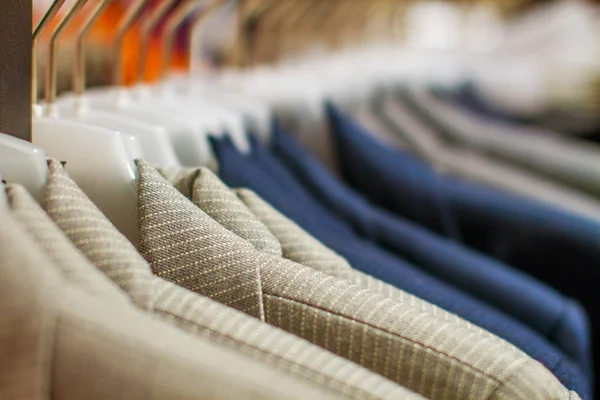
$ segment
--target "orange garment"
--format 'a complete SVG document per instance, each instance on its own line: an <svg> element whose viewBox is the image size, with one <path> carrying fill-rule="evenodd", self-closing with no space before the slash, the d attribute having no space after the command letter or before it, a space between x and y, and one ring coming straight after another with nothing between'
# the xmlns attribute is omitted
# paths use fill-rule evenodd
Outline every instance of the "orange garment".
<svg viewBox="0 0 600 400"><path fill-rule="evenodd" d="M95 24L90 33L90 40L99 45L108 47L112 45L118 24L126 13L129 2L122 0L116 0L111 2ZM137 76L137 63L139 59L140 27L139 23L126 34L122 51L122 67L123 77L125 85L134 83ZM161 69L162 57L162 41L159 35L155 33L150 39L147 66L145 72L145 81L152 82L157 80ZM97 1L90 1L78 14L71 25L67 28L63 36L63 40L73 39L75 33L80 29L83 22L97 5ZM175 70L186 70L188 65L188 55L180 49L175 49L172 59L171 68ZM51 21L42 38L42 46L45 44L60 21L58 17ZM35 25L40 20L45 10L35 9L33 21ZM107 68L107 82L110 77Z"/></svg>

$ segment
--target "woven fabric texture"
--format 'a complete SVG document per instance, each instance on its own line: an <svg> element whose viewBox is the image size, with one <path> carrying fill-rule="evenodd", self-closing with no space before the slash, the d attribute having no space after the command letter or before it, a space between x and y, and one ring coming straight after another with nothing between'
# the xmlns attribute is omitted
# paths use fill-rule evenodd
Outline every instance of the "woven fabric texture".
<svg viewBox="0 0 600 400"><path fill-rule="evenodd" d="M123 399L137 400L158 399L190 400L199 398L240 399L283 399L296 400L312 398L340 399L251 361L236 353L191 336L140 311L129 304L115 304L88 293L74 281L67 281L65 271L54 263L3 206L0 210L0 257L2 261L0 268L0 362L3 370L0 376L0 391L2 399L86 399L90 400Z"/></svg>
<svg viewBox="0 0 600 400"><path fill-rule="evenodd" d="M232 232L214 225L215 221L199 208L195 209L186 203L171 213L155 214L154 210L165 209L164 204L172 204L182 195L150 166L138 162L141 182L151 191L140 194L140 208L149 211L143 219L149 228L141 235L142 250L157 274L161 274L168 279L173 266L159 253L146 253L151 249L166 245L163 241L155 242L160 233L151 231L151 226L172 224L175 230L169 238L169 250L179 247L182 254L192 254L179 262L188 266L184 274L191 278L183 283L192 290L198 290L194 277L211 268L211 258L191 253L186 244L194 238L196 246L210 247L215 240L234 251L254 254L255 261L251 264L245 263L238 267L256 271L259 278L254 284L255 290L261 292L266 321L306 339L387 377L431 399L469 398L474 399L518 399L577 398L576 394L568 392L549 371L517 349L497 337L467 324L456 323L456 317L407 294L402 301L387 297L322 272L258 250L250 243ZM222 291L230 287L227 283L227 270L221 270ZM214 231L202 241L198 226ZM226 196L227 188L222 185L223 194L209 196L213 199ZM192 196L197 202L196 191L201 181L194 184ZM210 176L210 172L204 170L201 175ZM221 231L221 238L217 239L216 231Z"/></svg>
<svg viewBox="0 0 600 400"><path fill-rule="evenodd" d="M45 203L50 216L80 250L93 262L96 267L114 280L130 297L137 307L155 314L185 330L213 343L239 352L263 368L270 368L303 381L309 386L343 399L401 399L418 400L423 398L398 385L295 336L278 329L250 316L153 275L150 267L137 251L100 212L71 179L59 163L50 161L50 176ZM161 259L174 265L183 265L188 253L181 253L174 248L169 251L166 247L158 246L149 254L170 254ZM220 264L218 256L231 257L222 253L222 247L212 247L213 267ZM141 206L140 212L157 216L169 210ZM149 225L161 233L159 240L169 237L169 229L164 225ZM140 192L152 190L152 182L140 180ZM228 282L218 282L214 272L207 276L207 282L224 285ZM192 203L180 196L169 208L187 202L194 208ZM248 304L242 301L235 304L241 308ZM214 243L219 243L218 236L214 236ZM224 262L226 271L232 271ZM238 287L238 291L244 291L244 287ZM208 287L208 293L215 293Z"/></svg>

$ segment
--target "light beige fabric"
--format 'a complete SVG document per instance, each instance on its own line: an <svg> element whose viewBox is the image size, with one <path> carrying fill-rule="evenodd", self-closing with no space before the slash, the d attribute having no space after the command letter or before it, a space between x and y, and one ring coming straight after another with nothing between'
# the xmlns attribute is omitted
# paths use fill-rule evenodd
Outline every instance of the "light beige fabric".
<svg viewBox="0 0 600 400"><path fill-rule="evenodd" d="M279 212L252 191L247 189L239 189L234 191L239 199L244 203L257 219L261 221L279 241L285 258L341 278L349 280L364 288L374 290L380 294L403 301L405 300L405 292L359 271L352 269L346 260L314 238L295 223Z"/></svg>
<svg viewBox="0 0 600 400"><path fill-rule="evenodd" d="M117 303L131 303L128 297L121 289L94 266L72 243L31 196L24 187L17 185L7 185L6 190L10 208L13 216L36 242L38 246L62 273L64 279L79 287L87 293L101 298L107 302L112 301Z"/></svg>
<svg viewBox="0 0 600 400"><path fill-rule="evenodd" d="M0 398L7 399L105 400L110 399L144 400L153 399L193 400L202 399L297 399L316 398L337 399L314 386L310 386L251 361L235 352L217 346L184 333L124 303L117 306L79 288L73 276L52 263L12 217L3 206L0 210L0 363Z"/></svg>
<svg viewBox="0 0 600 400"><path fill-rule="evenodd" d="M164 181L153 168L144 163L138 163L142 190L139 194L142 229L141 236L141 250L157 274L204 294L217 290L232 290L228 277L245 271L256 271L257 280L245 282L244 289L259 293L261 298L256 307L263 308L266 321L291 332L387 377L431 399L557 399L578 398L567 391L548 370L505 341L467 324L456 323L457 317L407 294L399 301L362 288L349 282L259 250L239 236L219 225L203 211L177 199L184 197ZM214 202L235 203L235 196L207 170L203 168L193 186L192 196L198 204L203 204L198 198L206 196L206 203L218 209ZM223 268L215 269L214 258L227 253L228 267L239 259L235 269ZM207 290L197 279L205 270L215 275L212 287ZM175 265L166 256L176 251L181 255ZM234 224L230 220L223 223L231 228ZM162 232L153 230L153 226L161 226ZM209 250L218 245L219 253Z"/></svg>
<svg viewBox="0 0 600 400"><path fill-rule="evenodd" d="M163 168L158 171L181 192L186 198L190 199L215 220L230 230L234 227L237 235L250 242L258 249L277 256L282 256L281 246L277 238L272 235L268 228L254 217L252 213L227 191L223 191L223 185L212 173L203 173L204 169L174 168Z"/></svg>
<svg viewBox="0 0 600 400"><path fill-rule="evenodd" d="M49 296L54 286L51 280L30 279L36 278L35 269L45 267L45 259L33 248L28 248L31 243L8 213L7 205L3 203L0 206L0 289L0 364L2 371L0 375L0 397L10 399L45 399L49 397L51 372L50 368L52 348L56 327L56 319L53 314L52 305L48 304L44 296Z"/></svg>
<svg viewBox="0 0 600 400"><path fill-rule="evenodd" d="M421 397L369 371L295 336L275 328L256 319L152 275L150 267L131 245L108 221L73 182L59 163L50 161L50 175L45 202L48 213L80 250L103 272L114 279L138 307L166 318L180 327L214 343L231 348L254 360L257 365L264 365L290 375L320 389L345 399L404 399L417 400ZM35 220L32 211L28 211L30 217L23 220L34 228L38 227L47 230L40 215ZM158 247L157 252L166 251L167 258L176 265L183 254ZM31 210L35 207L31 199L26 205L24 196L10 198L19 200L19 209ZM166 240L169 234L168 226L152 226L161 235L156 240ZM46 242L45 248L55 249L54 237L46 236L39 237ZM219 242L215 239L213 253L227 260L227 255L220 251ZM173 207L178 208L177 203L188 200L181 197L174 199ZM141 190L150 183L145 179L141 183ZM234 303L242 308L246 303L242 301ZM213 274L205 283L217 278ZM268 235L268 230L262 225L262 231ZM154 210L160 214L168 210ZM221 265L216 258L214 266ZM279 243L273 237L273 245Z"/></svg>

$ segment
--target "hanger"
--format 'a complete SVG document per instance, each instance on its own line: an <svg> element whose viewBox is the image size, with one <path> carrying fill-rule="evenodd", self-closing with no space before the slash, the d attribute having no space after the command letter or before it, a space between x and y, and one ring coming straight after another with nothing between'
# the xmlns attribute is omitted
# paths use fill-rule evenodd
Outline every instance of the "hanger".
<svg viewBox="0 0 600 400"><path fill-rule="evenodd" d="M137 65L137 75L136 84L140 84L145 81L145 73L147 65L149 51L150 39L153 32L164 18L176 2L176 0L163 0L153 11L149 17L142 23L141 30L141 38L139 59ZM117 66L113 66L114 69Z"/></svg>
<svg viewBox="0 0 600 400"><path fill-rule="evenodd" d="M46 106L34 105L33 132L33 142L45 149L49 156L65 162L65 167L75 181L88 196L129 240L136 244L138 240L136 178L137 170L133 161L136 151L130 144L132 140L119 132L70 119L61 118L55 103L56 95L56 63L58 40L61 34L84 4L86 0L78 0L61 21L51 39L46 85ZM57 1L50 8L47 15L56 14L61 5ZM42 19L46 25L51 19ZM41 26L40 32L47 27Z"/></svg>
<svg viewBox="0 0 600 400"><path fill-rule="evenodd" d="M18 139L10 135L0 133L0 171L7 182L20 184L26 188L29 192L38 202L42 202L44 190L48 177L48 170L46 156L44 150L24 140Z"/></svg>
<svg viewBox="0 0 600 400"><path fill-rule="evenodd" d="M258 97L266 100L275 107L284 126L294 125L299 140L319 136L326 138L322 146L311 149L318 153L320 158L333 167L333 162L328 141L331 137L326 122L323 105L327 99L327 93L325 89L328 83L325 79L321 81L317 75L325 72L319 68L321 62L313 56L308 61L294 60L273 68L271 74L266 74L264 79L259 78L256 82L252 82L245 88ZM265 15L266 22L261 22L261 28L266 30L272 37L284 37L286 28L300 31L299 25L310 26L304 22L313 21L314 16L318 14L325 19L334 9L326 2L310 1L281 3L281 8ZM302 31L310 34L318 27L310 23L311 27ZM283 43L276 46L283 49ZM281 31L275 31L278 27Z"/></svg>
<svg viewBox="0 0 600 400"><path fill-rule="evenodd" d="M263 0L252 3L250 2L241 3L243 7L239 10L240 14L237 25L236 41L233 54L234 64L238 67L240 72L242 67L249 68L257 63L256 56L257 52L256 45L257 43L255 39L257 32L262 26L265 19L265 15L269 15L274 9L277 9L276 5L287 4L282 0ZM245 13L246 8L251 8Z"/></svg>
<svg viewBox="0 0 600 400"><path fill-rule="evenodd" d="M147 104L140 104L138 98L141 90L138 86L135 94L129 89L124 87L122 81L122 61L121 54L125 36L128 31L140 17L145 7L149 4L149 0L137 0L129 9L119 26L112 49L113 56L112 67L112 86L107 88L99 88L86 91L86 102L92 109L109 113L132 120L148 124L165 132L168 143L164 143L164 137L160 139L163 143L162 148L173 148L178 164L189 165L204 165L210 161L210 150L207 143L200 143L180 139L193 137L199 130L204 131L208 129L219 129L218 121L212 120L200 123L179 117L164 108L156 107L151 107ZM146 24L145 36L151 32L154 24L159 22L160 14L155 11ZM144 36L141 42L148 43L148 39ZM165 11L161 6L160 13ZM181 5L193 3L189 1ZM147 52L146 48L142 53Z"/></svg>
<svg viewBox="0 0 600 400"><path fill-rule="evenodd" d="M301 36L303 32L310 37L324 37L324 31L325 22L335 9L334 1L329 2L315 1L311 0L303 4L297 9L284 9L282 13L274 16L271 25L274 35L280 39L277 45L278 51L277 58L281 59L285 45L283 38L287 37L289 32L297 32L296 36ZM292 78L284 79L286 90L301 93L301 101L306 102L308 110L313 111L320 110L323 103L325 94L323 90L327 83L328 77L313 73L315 66L322 64L321 57L317 58L309 54L309 58L292 64L296 66L291 70ZM292 77L298 73L298 78ZM285 75L290 74L286 70ZM275 85L281 85L278 81Z"/></svg>
<svg viewBox="0 0 600 400"><path fill-rule="evenodd" d="M203 96L189 96L189 91L182 93L178 91L169 78L169 73L173 55L175 38L185 19L196 6L188 10L184 8L182 12L168 21L165 33L163 60L161 71L161 78L154 96L149 98L153 102L158 102L164 106L170 107L188 118L197 118L199 114L203 116L211 116L219 121L223 128L206 133L212 136L221 136L225 134L229 135L240 151L246 154L251 149L246 134L246 127L244 117L242 113L227 105L214 101L212 94L209 99ZM222 7L226 0L213 0L198 12L197 10L189 32L204 29L208 20ZM190 54L192 48L198 41L194 39L194 34L190 32Z"/></svg>
<svg viewBox="0 0 600 400"><path fill-rule="evenodd" d="M233 116L228 112L223 113L223 109L218 109L212 104L193 102L188 99L182 99L170 85L167 80L172 62L172 56L174 52L176 38L179 30L189 16L196 12L199 6L198 1L188 0L181 3L166 21L163 37L163 53L159 83L154 87L147 86L139 88L140 99L144 104L169 109L171 113L187 120L192 120L204 128L194 130L177 135L176 144L179 148L179 153L186 154L184 166L216 166L216 160L209 142L209 136L218 136L224 134L228 128L233 127L234 132L244 132L243 122L239 115ZM214 6L214 1L209 7Z"/></svg>
<svg viewBox="0 0 600 400"><path fill-rule="evenodd" d="M339 50L343 48L345 33L349 25L359 24L361 20L356 18L355 11L356 7L356 3L348 4L344 7L341 6L339 2L335 2L335 7L330 11L331 13L327 19L329 23L323 26L323 36L331 49ZM354 24L347 24L348 20L352 21Z"/></svg>
<svg viewBox="0 0 600 400"><path fill-rule="evenodd" d="M198 55L201 49L200 40L206 29L211 10L204 15L200 14L191 24L189 41L190 45L190 72L185 76L169 76L170 83L176 87L179 93L204 100L208 99L213 103L221 105L241 113L244 122L252 133L264 142L269 142L273 118L273 112L268 104L257 97L245 93L239 85L243 83L246 73L238 67L244 64L242 52L246 51L246 55L250 57L253 52L247 51L251 45L250 40L243 40L250 37L249 32L253 21L261 14L268 10L270 6L279 2L274 0L268 0L252 3L250 12L245 12L245 7L250 3L242 3L238 10L237 41L236 45L238 70L220 70L216 73L206 71L200 62L195 61L202 59Z"/></svg>
<svg viewBox="0 0 600 400"><path fill-rule="evenodd" d="M168 103L167 99L168 90L158 90L139 84L133 90L120 86L121 80L121 49L125 34L141 15L143 9L149 0L138 0L133 6L119 29L113 49L113 87L88 91L89 99L91 106L98 109L116 112L121 115L140 120L166 128L171 143L181 164L187 166L214 165L215 159L208 141L207 136L224 130L222 120L211 113L203 113L197 108L192 111L179 108ZM167 19L165 31L166 40L175 40L177 29L198 5L196 0L186 0L178 4ZM164 65L169 67L170 63Z"/></svg>
<svg viewBox="0 0 600 400"><path fill-rule="evenodd" d="M250 131L265 142L269 141L273 117L272 112L266 103L261 103L258 99L242 95L239 91L228 89L220 79L219 73L208 73L202 64L201 39L206 31L212 9L200 14L194 19L189 30L189 46L190 62L188 75L182 79L171 79L171 83L176 86L181 94L189 95L194 99L210 100L212 102L234 110L241 114L245 125L249 127ZM234 139L240 141L239 149L247 144L235 136L236 132L230 132ZM213 12L216 12L220 2L215 2ZM246 138L245 130L241 135ZM238 10L239 14L244 11Z"/></svg>
<svg viewBox="0 0 600 400"><path fill-rule="evenodd" d="M189 71L185 77L167 77L168 68L163 67L163 81L172 95L178 93L171 99L179 104L178 108L188 109L190 112L197 113L200 107L209 112L214 113L229 122L225 124L226 131L241 152L247 153L251 150L247 137L247 127L266 141L270 133L272 115L270 109L263 104L227 89L218 82L219 77L208 73L201 67L201 63L194 60L200 60L201 39L207 28L207 24L212 16L220 9L225 2L224 0L215 0L206 9L196 15L189 30L189 46L190 62ZM165 43L165 51L164 66L169 65L172 51L172 41L168 39ZM174 21L172 26L167 31L166 38L172 38L179 23ZM216 132L216 136L220 136L221 132ZM227 110L224 114L223 110Z"/></svg>
<svg viewBox="0 0 600 400"><path fill-rule="evenodd" d="M314 13L316 3L312 0L308 0L303 2L298 2L291 0L286 0L281 2L279 7L273 7L273 12L264 14L262 28L271 35L267 38L273 41L265 41L264 45L273 52L267 54L267 61L280 60L284 54L285 42L285 33L289 32L293 32L294 25L311 9Z"/></svg>
<svg viewBox="0 0 600 400"><path fill-rule="evenodd" d="M64 96L60 102L60 109L62 114L71 118L94 125L122 132L135 137L129 143L139 142L141 153L135 158L143 158L154 164L164 166L175 166L180 165L165 128L153 125L146 122L120 115L116 113L93 109L89 103L85 92L86 82L85 59L85 51L88 37L92 27L105 9L114 0L101 0L89 16L76 36L76 47L73 78L73 86L74 96Z"/></svg>
<svg viewBox="0 0 600 400"><path fill-rule="evenodd" d="M379 39L381 30L385 30L387 34L389 26L385 26L389 23L389 16L391 13L389 10L389 5L392 4L389 0L377 0L369 3L364 11L359 25L360 33L366 41L371 41L373 37L372 29L374 24L377 30L375 39Z"/></svg>
<svg viewBox="0 0 600 400"><path fill-rule="evenodd" d="M261 0L257 2L242 2L238 10L238 17L236 37L236 41L232 55L233 63L239 69L245 67L249 67L255 64L254 55L254 42L253 40L255 31L258 25L257 22L261 20L264 14L269 11L276 2L276 0Z"/></svg>
<svg viewBox="0 0 600 400"><path fill-rule="evenodd" d="M64 4L66 0L54 0L53 2L47 11L42 17L34 29L32 37L32 104L37 104L38 100L38 74L37 51L42 34Z"/></svg>

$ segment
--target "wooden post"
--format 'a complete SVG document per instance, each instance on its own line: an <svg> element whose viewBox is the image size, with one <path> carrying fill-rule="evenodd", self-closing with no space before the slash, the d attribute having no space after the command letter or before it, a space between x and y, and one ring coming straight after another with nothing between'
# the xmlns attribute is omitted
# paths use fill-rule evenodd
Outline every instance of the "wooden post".
<svg viewBox="0 0 600 400"><path fill-rule="evenodd" d="M32 0L0 0L0 131L25 140L31 141L31 82L32 10Z"/></svg>

